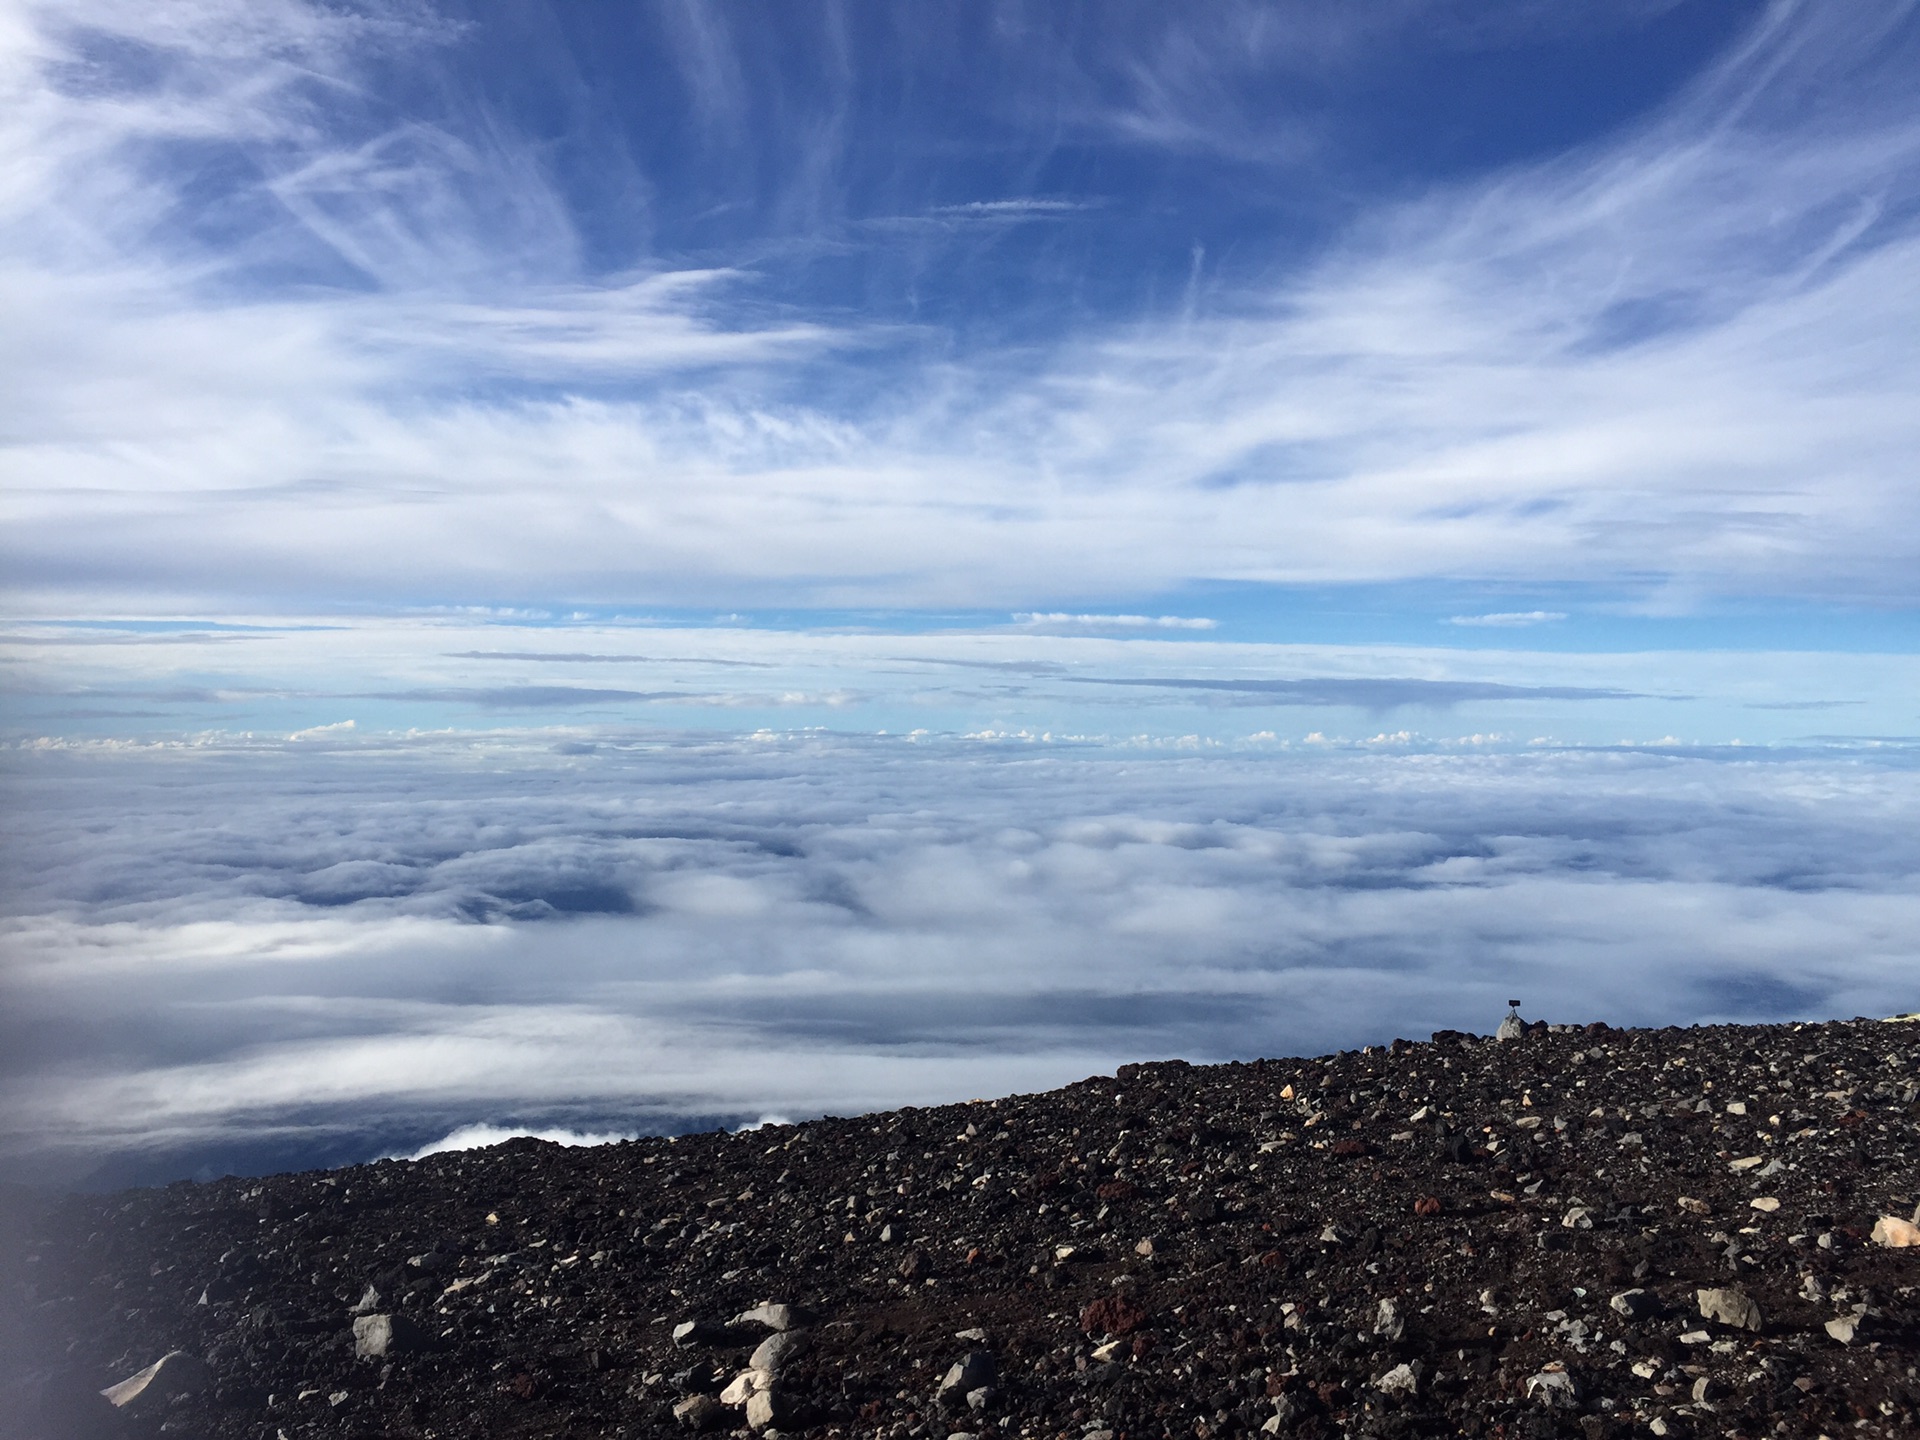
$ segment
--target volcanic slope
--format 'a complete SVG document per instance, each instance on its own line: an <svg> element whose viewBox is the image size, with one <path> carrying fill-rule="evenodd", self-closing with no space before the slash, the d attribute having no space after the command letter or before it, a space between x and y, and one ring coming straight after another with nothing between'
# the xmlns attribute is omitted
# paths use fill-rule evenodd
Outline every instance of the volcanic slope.
<svg viewBox="0 0 1920 1440"><path fill-rule="evenodd" d="M203 1437L638 1436L737 1431L781 1436L1310 1437L1913 1436L1920 1433L1920 1251L1910 1217L1920 1196L1920 1025L1864 1022L1632 1031L1535 1025L1505 1044L1455 1033L1308 1060L1137 1064L1045 1094L573 1150L531 1139L415 1161L64 1199L41 1217L6 1281L34 1354L2 1420L19 1435L156 1434ZM171 1356L119 1409L96 1392Z"/></svg>

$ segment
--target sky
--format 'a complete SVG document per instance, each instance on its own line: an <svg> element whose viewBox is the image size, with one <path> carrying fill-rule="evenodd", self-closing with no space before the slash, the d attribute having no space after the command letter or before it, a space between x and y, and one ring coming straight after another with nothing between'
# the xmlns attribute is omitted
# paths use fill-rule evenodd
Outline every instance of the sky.
<svg viewBox="0 0 1920 1440"><path fill-rule="evenodd" d="M1041 1088L1134 1058L1312 1052L1449 1026L1489 1030L1510 990L1542 1013L1653 1024L1913 1010L1920 690L1920 17L1912 3L1503 2L897 4L0 0L0 787L10 816L0 877L0 1156L28 1174L145 1178L396 1153L519 1127L602 1136Z"/></svg>

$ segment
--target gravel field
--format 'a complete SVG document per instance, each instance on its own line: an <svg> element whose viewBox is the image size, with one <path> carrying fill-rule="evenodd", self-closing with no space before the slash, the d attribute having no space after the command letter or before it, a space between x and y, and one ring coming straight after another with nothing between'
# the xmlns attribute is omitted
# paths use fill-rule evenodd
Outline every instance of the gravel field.
<svg viewBox="0 0 1920 1440"><path fill-rule="evenodd" d="M1920 1027L1857 1022L1651 1030L1531 1025L1506 1042L1454 1033L1329 1056L1219 1065L1140 1063L1045 1094L576 1149L528 1139L425 1159L15 1204L6 1262L9 1434L50 1437L638 1436L733 1432L815 1437L1341 1437L1911 1436L1920 1432L1920 1235L1911 1223L1920 1194Z"/></svg>

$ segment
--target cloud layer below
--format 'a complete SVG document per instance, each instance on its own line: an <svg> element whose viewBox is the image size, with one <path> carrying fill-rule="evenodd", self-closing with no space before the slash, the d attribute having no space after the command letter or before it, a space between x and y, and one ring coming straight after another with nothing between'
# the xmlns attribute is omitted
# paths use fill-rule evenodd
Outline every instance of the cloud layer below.
<svg viewBox="0 0 1920 1440"><path fill-rule="evenodd" d="M604 737L588 755L500 737L123 751L13 751L7 765L14 810L4 978L6 1147L18 1163L68 1173L113 1157L187 1168L279 1146L276 1155L409 1153L463 1125L607 1132L863 1109L1049 1086L1132 1058L1310 1052L1451 1026L1488 1029L1511 993L1548 1018L1650 1024L1907 1010L1920 930L1920 778L1896 756L1728 759L1626 751L1513 754L1164 754L802 736L747 741Z"/></svg>

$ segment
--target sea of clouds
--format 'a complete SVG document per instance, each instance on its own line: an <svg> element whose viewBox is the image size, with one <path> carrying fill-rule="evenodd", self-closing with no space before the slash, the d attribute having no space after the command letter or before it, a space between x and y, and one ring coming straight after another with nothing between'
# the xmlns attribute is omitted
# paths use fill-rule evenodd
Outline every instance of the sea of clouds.
<svg viewBox="0 0 1920 1440"><path fill-rule="evenodd" d="M1134 1059L1312 1053L1451 1027L1489 1030L1511 996L1541 1018L1639 1025L1911 1010L1920 951L1920 781L1908 752L1601 749L1206 751L808 733L737 738L605 732L591 740L522 733L10 749L4 756L11 811L0 998L0 1143L20 1173L121 1178L372 1158L528 1129L591 1137L924 1103L1048 1087Z"/></svg>

